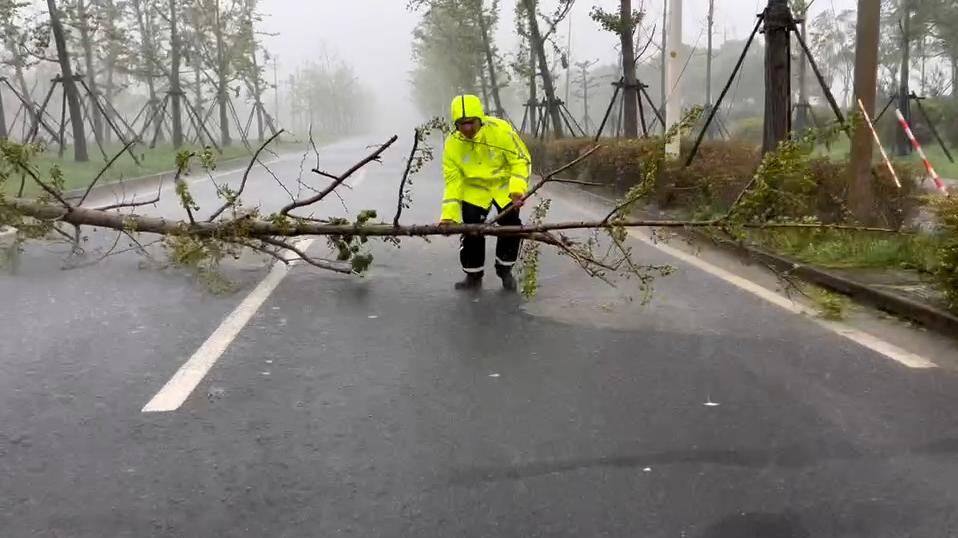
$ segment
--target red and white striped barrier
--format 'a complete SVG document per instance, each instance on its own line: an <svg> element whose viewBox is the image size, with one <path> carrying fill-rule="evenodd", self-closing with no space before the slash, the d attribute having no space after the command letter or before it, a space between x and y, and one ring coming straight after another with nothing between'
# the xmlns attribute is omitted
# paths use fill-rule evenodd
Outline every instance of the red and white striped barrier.
<svg viewBox="0 0 958 538"><path fill-rule="evenodd" d="M922 159L926 169L934 181L936 186L943 194L948 195L948 191L946 186L926 156L920 144L915 137L907 121L904 117L900 110L896 108L896 115L900 124L914 148L919 154Z"/></svg>
<svg viewBox="0 0 958 538"><path fill-rule="evenodd" d="M892 176L897 187L901 189L901 184L896 172L885 150L870 118L865 108L861 99L858 99L858 104L859 108L862 113L866 123L869 128L883 159L883 160Z"/></svg>

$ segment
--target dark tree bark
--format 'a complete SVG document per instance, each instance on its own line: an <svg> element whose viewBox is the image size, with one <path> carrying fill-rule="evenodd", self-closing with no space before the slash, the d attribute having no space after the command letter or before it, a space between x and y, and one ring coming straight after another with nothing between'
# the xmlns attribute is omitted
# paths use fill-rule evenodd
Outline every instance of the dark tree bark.
<svg viewBox="0 0 958 538"><path fill-rule="evenodd" d="M620 0L620 37L624 77L625 81L624 94L624 133L627 138L638 138L638 120L637 116L638 94L635 59L634 43L633 39L635 23L632 19L632 0Z"/></svg>
<svg viewBox="0 0 958 538"><path fill-rule="evenodd" d="M6 117L3 100L3 91L0 87L0 140L6 140L8 136L6 121Z"/></svg>
<svg viewBox="0 0 958 538"><path fill-rule="evenodd" d="M791 80L789 34L791 14L786 0L769 0L765 18L766 52L766 86L763 152L773 151L779 143L787 138L791 130Z"/></svg>
<svg viewBox="0 0 958 538"><path fill-rule="evenodd" d="M878 63L880 24L880 5L870 0L858 0L855 66L855 96L861 100L866 112L870 117L874 117L875 109ZM848 194L847 204L854 218L863 224L868 224L876 220L874 208L875 195L872 181L871 168L873 153L873 139L868 127L859 124L853 133L850 158Z"/></svg>
<svg viewBox="0 0 958 538"><path fill-rule="evenodd" d="M56 5L55 0L47 0L47 4L51 26L56 46L58 60L61 70L63 91L65 92L69 109L74 142L74 160L80 162L85 162L89 160L79 92L74 77L62 22L61 13Z"/></svg>

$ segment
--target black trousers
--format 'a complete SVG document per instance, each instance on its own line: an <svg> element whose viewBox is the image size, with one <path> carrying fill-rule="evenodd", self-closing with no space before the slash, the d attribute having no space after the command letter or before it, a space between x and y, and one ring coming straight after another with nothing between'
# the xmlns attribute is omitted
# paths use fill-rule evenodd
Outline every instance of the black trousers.
<svg viewBox="0 0 958 538"><path fill-rule="evenodd" d="M485 262L485 237L466 234L461 237L460 259L464 272L471 274L483 275ZM517 237L501 237L497 239L496 254L496 273L501 276L510 272L517 261L521 243L521 239ZM462 216L464 224L477 224L485 222L490 210L464 202L462 202ZM503 225L521 225L519 210L515 209L505 216L497 223ZM502 209L494 202L497 211L501 213L513 207L511 203Z"/></svg>

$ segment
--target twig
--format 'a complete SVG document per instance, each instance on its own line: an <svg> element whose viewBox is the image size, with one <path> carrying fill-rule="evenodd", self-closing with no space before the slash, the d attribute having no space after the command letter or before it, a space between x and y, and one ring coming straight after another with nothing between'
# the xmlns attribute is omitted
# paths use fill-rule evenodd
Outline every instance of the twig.
<svg viewBox="0 0 958 538"><path fill-rule="evenodd" d="M256 150L245 171L239 188L233 200L228 200L208 218L208 222L212 222L235 202L242 194L248 181L248 177L255 163L258 162L258 156L267 146L282 134L285 131L281 128L268 139Z"/></svg>
<svg viewBox="0 0 958 538"><path fill-rule="evenodd" d="M319 193L311 197L298 201L292 202L281 209L280 215L286 215L291 211L296 208L310 205L321 200L334 190L344 181L357 171L373 161L379 159L383 152L398 140L398 136L394 136L365 158L356 164L340 176L329 186Z"/></svg>
<svg viewBox="0 0 958 538"><path fill-rule="evenodd" d="M287 242L269 237L258 237L257 239L264 243L272 245L292 252L299 256L299 259L311 265L321 268L344 274L353 274L352 269L323 260L317 260L312 258L302 250Z"/></svg>
<svg viewBox="0 0 958 538"><path fill-rule="evenodd" d="M414 133L414 142L407 161L400 185L397 204L397 210L393 220L393 225L398 227L404 203L405 186L407 182L418 148L420 139L420 130L417 128Z"/></svg>
<svg viewBox="0 0 958 538"><path fill-rule="evenodd" d="M557 178L553 178L551 181L555 183L573 184L577 185L590 186L607 186L607 183L584 181L580 180Z"/></svg>
<svg viewBox="0 0 958 538"><path fill-rule="evenodd" d="M134 199L129 202L120 202L105 206L96 208L98 210L105 211L122 208L133 207L137 207L155 204L160 201L163 187L162 177L158 184L156 195L152 199L139 202L135 202L135 194ZM179 180L180 174L178 171L174 180Z"/></svg>
<svg viewBox="0 0 958 538"><path fill-rule="evenodd" d="M60 193L40 179L30 168L22 163L16 162L17 166L27 173L42 189L55 198L66 208L68 212L72 211L75 208L65 200Z"/></svg>
<svg viewBox="0 0 958 538"><path fill-rule="evenodd" d="M324 171L317 168L315 168L311 171L317 174L334 180L338 180L340 178L337 176Z"/></svg>
<svg viewBox="0 0 958 538"><path fill-rule="evenodd" d="M136 143L136 139L125 144L124 148L114 155L98 173L91 183L87 187L79 201L77 202L77 206L81 206L97 183L101 178L128 149Z"/></svg>
<svg viewBox="0 0 958 538"><path fill-rule="evenodd" d="M527 200L546 184L554 180L557 175L573 167L588 158L602 147L601 145L596 145L572 161L548 173L531 189L523 196L523 201ZM514 211L518 210L519 205L513 204L508 209L498 214L491 224L496 224L507 215Z"/></svg>

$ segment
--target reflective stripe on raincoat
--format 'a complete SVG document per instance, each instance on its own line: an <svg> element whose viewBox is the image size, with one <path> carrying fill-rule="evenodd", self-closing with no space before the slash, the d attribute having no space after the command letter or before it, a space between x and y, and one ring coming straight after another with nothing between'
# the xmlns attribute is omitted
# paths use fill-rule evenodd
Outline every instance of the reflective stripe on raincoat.
<svg viewBox="0 0 958 538"><path fill-rule="evenodd" d="M452 104L452 121L474 117L482 120L482 126L471 141L455 130L446 140L443 155L443 166L445 182L441 219L462 223L461 202L489 209L494 200L501 209L511 202L510 193L526 194L528 187L528 178L531 172L531 159L524 143L507 122L484 114L482 104L478 97L471 95L456 96Z"/></svg>

